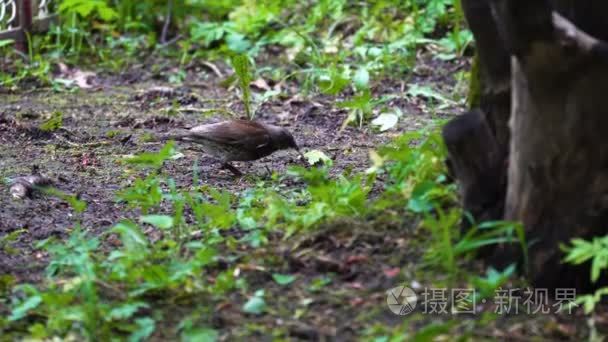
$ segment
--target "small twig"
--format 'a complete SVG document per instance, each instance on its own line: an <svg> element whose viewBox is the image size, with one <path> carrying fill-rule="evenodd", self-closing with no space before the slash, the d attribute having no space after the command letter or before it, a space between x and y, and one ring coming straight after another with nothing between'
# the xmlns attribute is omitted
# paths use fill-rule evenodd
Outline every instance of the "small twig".
<svg viewBox="0 0 608 342"><path fill-rule="evenodd" d="M183 35L179 34L175 36L175 37L164 43L162 43L158 45L158 49L161 49L171 45L175 43L181 39Z"/></svg>
<svg viewBox="0 0 608 342"><path fill-rule="evenodd" d="M374 144L352 144L348 146L350 147L367 148L373 148L378 147ZM345 146L344 148L346 148Z"/></svg>
<svg viewBox="0 0 608 342"><path fill-rule="evenodd" d="M211 85L209 83L203 82L185 82L182 84L186 87L191 88L196 88L207 89L211 88Z"/></svg>
<svg viewBox="0 0 608 342"><path fill-rule="evenodd" d="M161 44L164 44L168 41L166 41L168 29L171 21L171 16L172 12L173 2L172 0L168 0L167 5L167 12L160 39L161 40Z"/></svg>
<svg viewBox="0 0 608 342"><path fill-rule="evenodd" d="M127 299L125 293L125 291L113 286L110 284L103 281L99 279L95 279L95 284L103 288L112 292L116 295L118 299L123 300L123 301Z"/></svg>
<svg viewBox="0 0 608 342"><path fill-rule="evenodd" d="M22 52L17 49L14 49L13 51L27 62L31 61L30 60L29 56L26 54Z"/></svg>
<svg viewBox="0 0 608 342"><path fill-rule="evenodd" d="M224 76L217 66L212 63L207 61L204 61L200 63L213 71L215 75L219 78L224 78Z"/></svg>
<svg viewBox="0 0 608 342"><path fill-rule="evenodd" d="M87 143L79 143L73 142L62 136L57 134L53 134L53 136L62 142L63 142L71 146L78 147L95 147L109 145L112 143L108 141L102 141Z"/></svg>
<svg viewBox="0 0 608 342"><path fill-rule="evenodd" d="M228 99L218 99L204 98L201 96L195 93L190 93L189 95L196 98L197 102L202 103L223 103L231 101ZM189 83L188 86L191 86Z"/></svg>

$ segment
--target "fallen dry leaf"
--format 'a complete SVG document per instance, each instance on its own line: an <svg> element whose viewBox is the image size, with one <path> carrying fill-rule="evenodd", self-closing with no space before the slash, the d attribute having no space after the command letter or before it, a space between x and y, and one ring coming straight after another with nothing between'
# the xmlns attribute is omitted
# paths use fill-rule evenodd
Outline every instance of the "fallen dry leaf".
<svg viewBox="0 0 608 342"><path fill-rule="evenodd" d="M350 300L350 305L353 306L360 306L366 301L360 297L356 297Z"/></svg>
<svg viewBox="0 0 608 342"><path fill-rule="evenodd" d="M394 267L396 268L392 268L383 270L384 275L388 278L393 278L399 275L400 271L400 268L398 267Z"/></svg>
<svg viewBox="0 0 608 342"><path fill-rule="evenodd" d="M346 284L346 286L353 289L357 289L359 290L364 289L364 286L359 282L354 282Z"/></svg>
<svg viewBox="0 0 608 342"><path fill-rule="evenodd" d="M59 81L67 82L78 87L82 89L86 89L93 88L93 80L97 74L93 72L89 71L83 71L79 69L75 68L71 69L63 63L58 63L59 70L59 74L55 79Z"/></svg>
<svg viewBox="0 0 608 342"><path fill-rule="evenodd" d="M268 91L271 90L271 89L267 82L262 78L259 78L250 83L251 86L260 90Z"/></svg>
<svg viewBox="0 0 608 342"><path fill-rule="evenodd" d="M346 264L349 265L356 263L361 263L366 261L369 260L369 257L365 255L350 255L346 260Z"/></svg>

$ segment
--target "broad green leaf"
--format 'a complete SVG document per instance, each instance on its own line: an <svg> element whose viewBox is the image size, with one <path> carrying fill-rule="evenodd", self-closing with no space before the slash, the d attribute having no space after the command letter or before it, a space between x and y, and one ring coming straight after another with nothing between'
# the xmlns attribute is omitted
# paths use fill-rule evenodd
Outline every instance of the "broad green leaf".
<svg viewBox="0 0 608 342"><path fill-rule="evenodd" d="M251 48L252 44L244 35L237 33L230 32L226 37L226 43L229 49L234 52L240 54L245 53Z"/></svg>
<svg viewBox="0 0 608 342"><path fill-rule="evenodd" d="M103 0L68 0L64 1L61 1L58 10L63 13L69 15L73 13L77 14L84 18L87 18L96 14L104 21L110 21L118 18L118 13L113 9Z"/></svg>
<svg viewBox="0 0 608 342"><path fill-rule="evenodd" d="M156 326L155 325L155 321L151 318L145 317L134 320L137 328L129 337L128 340L130 342L137 342L142 341L150 337L155 330Z"/></svg>
<svg viewBox="0 0 608 342"><path fill-rule="evenodd" d="M111 21L118 18L119 17L117 12L112 9L108 7L98 7L98 11L97 11L100 17L103 21Z"/></svg>
<svg viewBox="0 0 608 342"><path fill-rule="evenodd" d="M278 284L283 286L291 284L296 278L297 277L293 275L289 275L274 273L272 276L273 280Z"/></svg>
<svg viewBox="0 0 608 342"><path fill-rule="evenodd" d="M266 303L263 297L265 292L262 290L258 290L253 297L252 297L244 304L242 308L243 312L257 315L263 313L266 309Z"/></svg>
<svg viewBox="0 0 608 342"><path fill-rule="evenodd" d="M160 229L168 229L172 228L174 224L173 219L173 217L165 215L145 215L140 217L140 222L150 224Z"/></svg>
<svg viewBox="0 0 608 342"><path fill-rule="evenodd" d="M158 168L163 165L164 161L168 160L177 153L174 148L175 144L173 141L169 141L162 147L160 151L156 153L145 152L137 155L133 155L125 156L123 159L126 163L133 164L144 167L153 167Z"/></svg>
<svg viewBox="0 0 608 342"><path fill-rule="evenodd" d="M42 297L39 295L33 295L25 300L12 310L11 314L8 318L9 321L14 321L19 320L25 317L29 311L34 309L39 306L42 302Z"/></svg>
<svg viewBox="0 0 608 342"><path fill-rule="evenodd" d="M181 335L181 340L185 342L214 342L218 340L220 334L216 330L208 328L194 328L183 331Z"/></svg>
<svg viewBox="0 0 608 342"><path fill-rule="evenodd" d="M332 95L336 95L342 91L349 84L350 80L346 74L345 76L345 72L338 68L334 67L330 67L327 71L319 76L318 80L318 84L320 91L326 94Z"/></svg>
<svg viewBox="0 0 608 342"><path fill-rule="evenodd" d="M365 91L361 94L353 97L352 99L343 101L336 103L336 106L340 108L367 110L370 105L372 99L371 92Z"/></svg>
<svg viewBox="0 0 608 342"><path fill-rule="evenodd" d="M135 302L133 303L126 303L113 308L108 314L107 318L115 320L121 320L130 318L141 308L146 308L150 306L146 303L142 302Z"/></svg>
<svg viewBox="0 0 608 342"><path fill-rule="evenodd" d="M355 87L359 90L363 90L369 88L369 82L370 76L368 70L363 67L358 69L353 78L353 80Z"/></svg>
<svg viewBox="0 0 608 342"><path fill-rule="evenodd" d="M415 213L420 213L427 212L433 209L433 207L432 203L425 198L423 197L414 197L416 198L411 198L408 202L408 209L414 212Z"/></svg>
<svg viewBox="0 0 608 342"><path fill-rule="evenodd" d="M420 213L427 212L433 209L433 203L429 195L430 192L437 186L435 183L428 181L419 184L415 187L411 195L411 198L408 203L408 209L416 213Z"/></svg>
<svg viewBox="0 0 608 342"><path fill-rule="evenodd" d="M304 156L309 164L311 165L315 165L318 163L322 163L331 166L333 162L332 161L330 157L329 157L323 152L319 150L312 150L305 153L304 152Z"/></svg>
<svg viewBox="0 0 608 342"><path fill-rule="evenodd" d="M218 23L206 22L202 22L198 21L193 23L190 29L190 40L197 42L201 40L204 46L207 47L211 44L223 38L226 31L222 24Z"/></svg>
<svg viewBox="0 0 608 342"><path fill-rule="evenodd" d="M449 336L450 328L455 325L456 321L449 321L445 323L431 323L417 330L414 335L411 339L412 342L423 342L439 340L439 336L444 337L449 340Z"/></svg>
<svg viewBox="0 0 608 342"><path fill-rule="evenodd" d="M63 125L63 113L58 111L52 113L51 117L42 123L39 128L43 131L48 132L56 131L56 130L60 129Z"/></svg>
<svg viewBox="0 0 608 342"><path fill-rule="evenodd" d="M14 41L13 39L0 39L0 48L11 45L15 42Z"/></svg>
<svg viewBox="0 0 608 342"><path fill-rule="evenodd" d="M217 255L217 251L214 249L210 247L205 247L198 250L195 254L195 258L201 266L202 265L206 265L212 263Z"/></svg>

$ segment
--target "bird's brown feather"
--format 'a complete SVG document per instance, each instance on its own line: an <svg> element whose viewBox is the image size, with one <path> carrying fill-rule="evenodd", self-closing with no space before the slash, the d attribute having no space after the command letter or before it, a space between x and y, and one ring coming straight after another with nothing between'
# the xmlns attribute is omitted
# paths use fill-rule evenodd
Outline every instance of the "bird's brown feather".
<svg viewBox="0 0 608 342"><path fill-rule="evenodd" d="M187 131L173 132L162 136L166 139L172 139L197 143L203 151L215 157L223 162L238 161L247 161L256 160L269 155L278 150L297 147L290 133L279 127L257 122L245 120L233 120L211 124L206 124L194 127Z"/></svg>
<svg viewBox="0 0 608 342"><path fill-rule="evenodd" d="M203 125L192 128L188 133L189 138L195 140L199 139L232 146L239 149L252 150L268 145L271 141L270 137L266 129L259 123L246 120L234 120L232 121L227 121L214 124Z"/></svg>

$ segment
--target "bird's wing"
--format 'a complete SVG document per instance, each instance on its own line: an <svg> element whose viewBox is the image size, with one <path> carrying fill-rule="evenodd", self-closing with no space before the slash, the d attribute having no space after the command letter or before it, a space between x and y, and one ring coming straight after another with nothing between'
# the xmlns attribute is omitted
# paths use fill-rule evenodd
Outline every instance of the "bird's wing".
<svg viewBox="0 0 608 342"><path fill-rule="evenodd" d="M198 139L211 141L222 144L230 145L245 149L258 149L270 144L271 140L267 130L262 126L255 122L244 120L235 120L193 127L189 132L189 137L194 140Z"/></svg>

